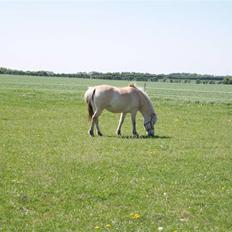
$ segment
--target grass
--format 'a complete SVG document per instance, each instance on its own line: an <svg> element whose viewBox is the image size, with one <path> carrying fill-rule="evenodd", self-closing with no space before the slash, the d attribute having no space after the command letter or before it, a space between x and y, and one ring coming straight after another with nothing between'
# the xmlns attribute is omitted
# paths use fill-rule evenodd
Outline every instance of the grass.
<svg viewBox="0 0 232 232"><path fill-rule="evenodd" d="M130 138L131 129L129 117L125 122L122 139L114 134L119 116L106 112L99 118L104 136L91 138L87 134L88 127L86 106L83 100L83 94L87 86L102 83L117 85L127 85L127 82L34 77L18 76L0 76L0 230L5 231L126 231L158 231L159 226L164 231L232 231L232 145L231 141L232 121L232 87L221 85L197 85L158 83L148 83L148 89L159 118L156 129L157 137L147 139L143 137L136 139ZM145 135L140 115L137 120L139 135Z"/></svg>

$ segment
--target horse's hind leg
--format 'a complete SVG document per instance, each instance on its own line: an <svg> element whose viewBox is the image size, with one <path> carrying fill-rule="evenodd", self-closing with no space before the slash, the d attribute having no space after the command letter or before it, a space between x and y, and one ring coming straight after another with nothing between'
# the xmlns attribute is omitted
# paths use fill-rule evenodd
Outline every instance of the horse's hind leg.
<svg viewBox="0 0 232 232"><path fill-rule="evenodd" d="M98 118L100 115L102 111L96 110L92 117L91 126L89 130L89 135L94 136L94 127L96 123L96 127L97 129L98 135L102 135L100 131L98 122Z"/></svg>
<svg viewBox="0 0 232 232"><path fill-rule="evenodd" d="M117 135L121 135L121 128L123 123L126 116L126 113L121 113L121 114L118 126L116 132Z"/></svg>
<svg viewBox="0 0 232 232"><path fill-rule="evenodd" d="M97 117L96 122L96 127L98 135L101 136L103 135L100 130L99 123L99 119Z"/></svg>

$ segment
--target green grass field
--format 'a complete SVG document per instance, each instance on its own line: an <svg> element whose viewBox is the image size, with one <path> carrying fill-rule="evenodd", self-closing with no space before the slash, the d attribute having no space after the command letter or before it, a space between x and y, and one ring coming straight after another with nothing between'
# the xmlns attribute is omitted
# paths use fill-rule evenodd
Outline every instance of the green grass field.
<svg viewBox="0 0 232 232"><path fill-rule="evenodd" d="M125 81L89 80L1 75L0 81L0 231L117 231L121 232L186 231L232 231L232 86L218 85L175 84L163 83L147 83L147 89L159 118L156 128L157 137L153 138L132 138L127 136L131 134L130 118L126 119L122 132L124 136L120 137L115 136L119 115L104 112L100 119L100 123L104 136L91 138L87 135L88 126L86 105L83 100L83 95L87 87L102 83L106 83L123 87L129 83ZM139 135L145 135L142 118L139 114L137 120Z"/></svg>

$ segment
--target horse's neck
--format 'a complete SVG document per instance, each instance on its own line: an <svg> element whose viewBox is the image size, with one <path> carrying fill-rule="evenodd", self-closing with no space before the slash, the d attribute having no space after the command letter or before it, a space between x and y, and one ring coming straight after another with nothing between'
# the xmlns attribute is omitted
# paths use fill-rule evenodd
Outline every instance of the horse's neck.
<svg viewBox="0 0 232 232"><path fill-rule="evenodd" d="M145 121L151 120L150 119L152 115L153 113L154 115L154 111L153 108L151 108L147 110L142 110L140 111L143 116L144 120Z"/></svg>
<svg viewBox="0 0 232 232"><path fill-rule="evenodd" d="M151 116L154 112L153 106L152 105L150 101L144 94L143 92L142 95L143 99L142 104L143 104L140 111L143 116L145 121L149 120Z"/></svg>

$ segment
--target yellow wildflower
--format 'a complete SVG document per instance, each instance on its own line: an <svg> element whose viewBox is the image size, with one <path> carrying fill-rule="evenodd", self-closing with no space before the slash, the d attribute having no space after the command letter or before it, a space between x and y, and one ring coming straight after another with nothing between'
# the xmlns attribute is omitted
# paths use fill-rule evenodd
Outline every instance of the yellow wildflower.
<svg viewBox="0 0 232 232"><path fill-rule="evenodd" d="M136 213L131 213L130 215L132 219L138 219L142 216L140 214Z"/></svg>
<svg viewBox="0 0 232 232"><path fill-rule="evenodd" d="M100 229L100 226L95 226L95 229Z"/></svg>
<svg viewBox="0 0 232 232"><path fill-rule="evenodd" d="M106 224L106 228L111 228L113 226L110 224Z"/></svg>

